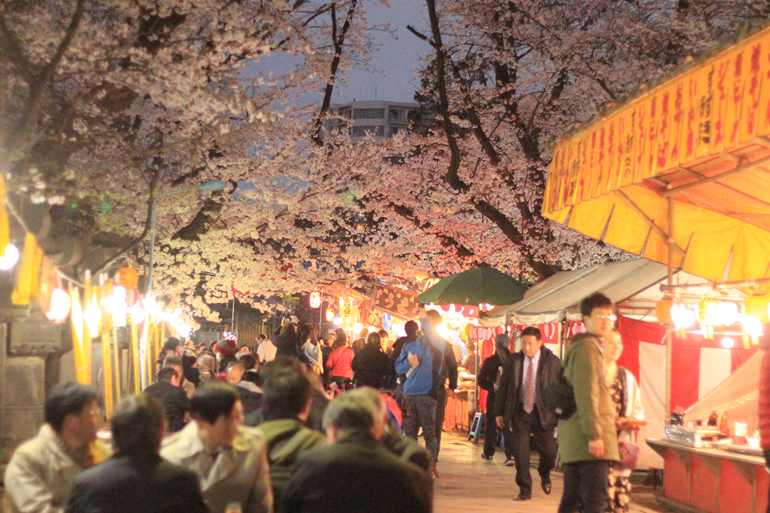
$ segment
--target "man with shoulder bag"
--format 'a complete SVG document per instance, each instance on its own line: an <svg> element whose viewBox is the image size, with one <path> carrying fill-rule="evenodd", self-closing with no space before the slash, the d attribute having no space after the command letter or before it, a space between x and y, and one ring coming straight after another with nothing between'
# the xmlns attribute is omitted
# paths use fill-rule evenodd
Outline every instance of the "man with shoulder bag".
<svg viewBox="0 0 770 513"><path fill-rule="evenodd" d="M587 330L573 339L564 357L564 379L573 388L576 410L569 418L561 418L558 423L559 444L564 476L564 491L558 513L572 513L579 510L585 513L604 513L608 505L608 478L611 461L619 461L616 415L609 388L604 378L605 370L602 340L612 331L615 318L613 304L609 298L597 292L581 302L581 314Z"/></svg>

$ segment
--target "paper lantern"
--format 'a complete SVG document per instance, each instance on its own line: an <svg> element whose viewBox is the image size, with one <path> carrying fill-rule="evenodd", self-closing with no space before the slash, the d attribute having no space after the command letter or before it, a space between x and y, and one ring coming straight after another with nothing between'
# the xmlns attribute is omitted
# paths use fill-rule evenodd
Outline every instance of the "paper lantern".
<svg viewBox="0 0 770 513"><path fill-rule="evenodd" d="M325 315L326 321L329 322L333 321L334 317L334 313L332 309L331 308L327 308Z"/></svg>
<svg viewBox="0 0 770 513"><path fill-rule="evenodd" d="M62 324L67 318L70 312L71 304L71 299L69 293L65 290L61 288L57 288L51 293L50 310L45 314L48 319L55 324Z"/></svg>
<svg viewBox="0 0 770 513"><path fill-rule="evenodd" d="M318 292L312 292L310 295L309 303L311 308L319 308L321 304L321 300L320 295Z"/></svg>
<svg viewBox="0 0 770 513"><path fill-rule="evenodd" d="M677 303L672 306L670 310L670 317L674 326L678 329L685 329L690 327L696 322L695 313L686 305L682 303Z"/></svg>
<svg viewBox="0 0 770 513"><path fill-rule="evenodd" d="M699 303L698 318L704 325L711 326L718 325L719 320L718 313L719 302L711 299L704 299Z"/></svg>
<svg viewBox="0 0 770 513"><path fill-rule="evenodd" d="M123 267L118 270L116 274L116 282L122 286L127 290L135 289L138 283L138 273L135 269L128 267Z"/></svg>
<svg viewBox="0 0 770 513"><path fill-rule="evenodd" d="M737 303L730 301L724 301L719 303L717 310L717 317L718 319L717 324L723 326L729 326L737 322L739 317L739 309Z"/></svg>
<svg viewBox="0 0 770 513"><path fill-rule="evenodd" d="M20 253L17 247L13 244L8 244L5 249L4 253L2 257L0 257L0 271L8 271L12 269L20 259Z"/></svg>
<svg viewBox="0 0 770 513"><path fill-rule="evenodd" d="M770 306L770 297L757 295L758 296L753 296L747 299L745 304L746 308L746 315L756 319L762 324L770 323L770 315L768 315L768 309Z"/></svg>
<svg viewBox="0 0 770 513"><path fill-rule="evenodd" d="M755 318L750 316L745 316L742 322L744 331L749 335L753 337L757 337L761 336L763 332L763 328L762 324L759 320Z"/></svg>
<svg viewBox="0 0 770 513"><path fill-rule="evenodd" d="M673 305L673 300L669 299L661 299L656 305L656 316L659 323L666 324L672 324L672 320L671 309Z"/></svg>

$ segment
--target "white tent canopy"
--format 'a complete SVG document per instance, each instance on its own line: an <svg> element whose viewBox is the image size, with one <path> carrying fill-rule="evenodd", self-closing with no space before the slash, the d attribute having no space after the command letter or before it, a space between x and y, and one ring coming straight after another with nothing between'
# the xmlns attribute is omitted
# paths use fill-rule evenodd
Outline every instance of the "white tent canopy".
<svg viewBox="0 0 770 513"><path fill-rule="evenodd" d="M635 259L621 262L606 263L587 268L557 273L529 289L522 300L512 305L498 306L487 312L480 313L479 321L483 327L496 327L513 323L531 325L569 320L580 320L579 304L582 299L596 292L600 292L607 296L617 305L619 313L626 316L654 321L655 305L663 296L659 286L667 280L667 266L645 259ZM691 283L703 283L705 279L679 271L676 275L676 282L680 284Z"/></svg>

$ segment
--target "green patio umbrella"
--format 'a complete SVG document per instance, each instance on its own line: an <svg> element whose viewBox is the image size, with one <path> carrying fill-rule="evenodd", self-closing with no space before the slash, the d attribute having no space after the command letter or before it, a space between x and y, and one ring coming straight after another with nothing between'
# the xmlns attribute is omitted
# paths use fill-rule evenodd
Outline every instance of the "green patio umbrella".
<svg viewBox="0 0 770 513"><path fill-rule="evenodd" d="M441 280L433 286L418 296L418 300L422 303L472 305L486 304L497 305L508 305L519 301L523 298L526 288L512 277L490 267L480 267L455 274Z"/></svg>

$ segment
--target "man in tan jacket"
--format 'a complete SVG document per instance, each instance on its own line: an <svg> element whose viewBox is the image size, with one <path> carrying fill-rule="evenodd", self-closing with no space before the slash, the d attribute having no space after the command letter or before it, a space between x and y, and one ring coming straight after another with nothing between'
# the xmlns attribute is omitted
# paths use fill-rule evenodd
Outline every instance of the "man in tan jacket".
<svg viewBox="0 0 770 513"><path fill-rule="evenodd" d="M243 513L272 513L273 501L268 464L264 442L256 430L241 426L243 419L243 406L239 394L235 388L223 383L209 383L198 388L190 403L190 411L193 421L188 423L186 427L164 441L161 456L169 461L193 471L198 475L205 502L211 513L223 513L227 510L240 508Z"/></svg>
<svg viewBox="0 0 770 513"><path fill-rule="evenodd" d="M571 513L580 509L584 513L602 513L607 509L608 493L607 488L610 462L619 460L615 409L613 407L609 389L604 378L604 365L602 341L613 329L615 318L613 304L609 298L597 293L583 300L581 304L581 313L586 329L586 333L575 336L565 355L563 365L565 378L573 386L577 411L568 419L558 421L558 432L564 476L564 491L558 513Z"/></svg>
<svg viewBox="0 0 770 513"><path fill-rule="evenodd" d="M96 435L102 419L96 394L91 388L75 383L67 383L55 387L47 398L44 409L45 423L40 429L36 437L20 446L11 458L5 473L4 482L12 513L61 513L70 495L75 478L83 468L99 463L109 456L109 452L103 445L96 443Z"/></svg>

